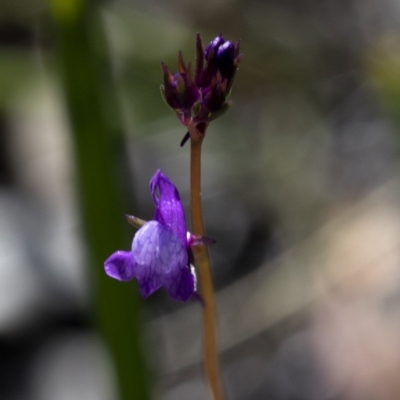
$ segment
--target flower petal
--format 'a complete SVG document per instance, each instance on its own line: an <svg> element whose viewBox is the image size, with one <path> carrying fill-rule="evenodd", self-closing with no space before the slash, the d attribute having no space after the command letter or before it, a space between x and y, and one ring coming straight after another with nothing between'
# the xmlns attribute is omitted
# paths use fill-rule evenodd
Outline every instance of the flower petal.
<svg viewBox="0 0 400 400"><path fill-rule="evenodd" d="M195 278L187 265L185 268L174 271L176 273L172 273L166 276L164 286L167 291L168 295L172 298L179 301L186 301L193 295L195 288Z"/></svg>
<svg viewBox="0 0 400 400"><path fill-rule="evenodd" d="M115 279L122 281L128 281L135 277L135 270L131 252L121 251L116 251L105 261L104 266L106 274Z"/></svg>
<svg viewBox="0 0 400 400"><path fill-rule="evenodd" d="M172 181L161 172L161 170L158 170L150 181L150 189L156 209L154 219L162 224L164 224L171 228L173 232L177 235L184 247L186 247L186 223L184 211L177 188L175 186ZM157 188L159 192L159 197L156 196Z"/></svg>
<svg viewBox="0 0 400 400"><path fill-rule="evenodd" d="M170 227L164 225L157 221L149 221L137 232L132 243L132 254L135 266L135 273L138 280L141 294L145 298L147 297L162 286L170 287L170 280L174 277L181 279L181 271L187 269L188 261L187 250L180 240ZM178 288L174 293L181 291ZM181 282L186 285L186 280ZM183 290L186 295L187 289ZM177 281L176 285L181 285Z"/></svg>

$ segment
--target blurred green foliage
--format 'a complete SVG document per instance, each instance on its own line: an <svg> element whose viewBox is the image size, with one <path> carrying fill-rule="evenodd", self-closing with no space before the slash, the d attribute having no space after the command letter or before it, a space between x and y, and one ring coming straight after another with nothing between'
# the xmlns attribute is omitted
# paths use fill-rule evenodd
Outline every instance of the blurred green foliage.
<svg viewBox="0 0 400 400"><path fill-rule="evenodd" d="M102 102L103 97L113 97L110 73L106 74L104 69L100 72L99 61L94 52L91 34L98 14L92 3L72 2L67 6L64 1L53 1L52 6L54 20L57 26L57 40L62 78L72 129L81 204L91 263L91 275L94 286L94 295L95 319L110 351L115 364L121 400L144 399L148 398L146 370L143 360L140 342L141 322L139 316L139 297L133 292L131 287L109 279L103 272L103 262L114 251L123 246L127 239L124 223L121 190L115 168L116 163L115 144L118 139L106 122ZM106 87L110 92L105 94Z"/></svg>

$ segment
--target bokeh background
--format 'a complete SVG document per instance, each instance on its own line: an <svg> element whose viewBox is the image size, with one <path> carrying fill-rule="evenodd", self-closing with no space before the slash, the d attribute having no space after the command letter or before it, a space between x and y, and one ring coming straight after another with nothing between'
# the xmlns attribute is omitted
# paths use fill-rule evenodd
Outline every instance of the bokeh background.
<svg viewBox="0 0 400 400"><path fill-rule="evenodd" d="M153 210L147 182L159 167L176 183L188 211L189 197L188 147L178 147L185 131L160 98L161 60L176 70L178 49L193 62L195 33L200 31L206 44L221 31L228 40L242 39L243 60L234 85L232 109L210 126L203 150L203 195L207 233L219 242L211 249L219 312L221 367L229 400L395 400L400 398L400 206L399 163L400 85L400 2L393 0L204 0L200 2L177 0L87 2L83 0L22 1L0 0L0 399L5 400L105 400L112 399L197 400L209 398L201 367L201 312L197 303L177 304L160 291L145 302L138 297L136 283L124 284L107 279L101 262L116 249L128 249L134 232L124 221L124 212L151 219Z"/></svg>

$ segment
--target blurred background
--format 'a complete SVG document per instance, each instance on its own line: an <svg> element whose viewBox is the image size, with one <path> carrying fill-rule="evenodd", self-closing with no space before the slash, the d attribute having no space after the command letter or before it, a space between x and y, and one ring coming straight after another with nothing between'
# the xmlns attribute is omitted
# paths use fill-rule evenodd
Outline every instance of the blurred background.
<svg viewBox="0 0 400 400"><path fill-rule="evenodd" d="M0 0L0 399L7 400L208 399L201 364L201 313L198 303L176 304L160 290L145 302L138 297L136 281L124 285L104 276L102 262L116 249L129 249L134 232L124 221L125 212L150 220L154 211L147 184L158 167L176 183L188 213L189 199L189 146L178 147L186 132L160 98L161 60L176 71L178 50L182 50L186 61L194 60L195 32L201 32L205 44L222 31L228 40L241 39L244 56L233 90L231 111L211 124L203 148L203 200L208 234L219 242L211 248L219 314L221 369L229 400L395 400L400 398L400 205L399 164L400 81L400 2L393 0L285 0L204 0L200 2L170 0L87 2L83 0L15 1Z"/></svg>

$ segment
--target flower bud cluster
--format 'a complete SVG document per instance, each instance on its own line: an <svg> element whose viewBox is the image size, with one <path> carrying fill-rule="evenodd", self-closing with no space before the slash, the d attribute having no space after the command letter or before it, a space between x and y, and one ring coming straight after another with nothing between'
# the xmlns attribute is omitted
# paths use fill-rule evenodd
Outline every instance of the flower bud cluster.
<svg viewBox="0 0 400 400"><path fill-rule="evenodd" d="M182 123L186 126L193 123L197 124L201 123L206 124L226 111L230 105L228 99L233 83L236 71L242 57L239 53L240 42L234 43L230 41L226 41L221 34L212 40L205 50L199 33L196 42L196 62L194 75L192 77L191 64L185 64L181 51L178 57L178 72L174 75L166 65L162 62L162 68L164 76L164 83L161 87L162 94L166 102L175 112Z"/></svg>

